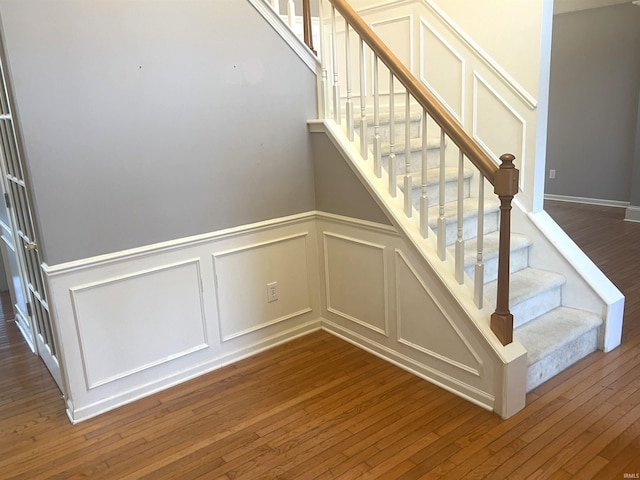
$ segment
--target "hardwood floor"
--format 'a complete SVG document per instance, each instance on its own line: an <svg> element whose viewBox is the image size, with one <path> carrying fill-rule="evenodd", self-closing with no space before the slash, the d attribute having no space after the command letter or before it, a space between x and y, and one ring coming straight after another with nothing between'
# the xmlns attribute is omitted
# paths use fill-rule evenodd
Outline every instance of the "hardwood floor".
<svg viewBox="0 0 640 480"><path fill-rule="evenodd" d="M37 358L30 353L13 324L0 320L0 478L5 479L220 479L343 479L366 478L397 479L437 478L452 479L605 479L640 473L640 281L640 224L622 222L622 209L551 203L547 209L627 296L623 345L607 355L598 351L529 394L527 408L506 421L321 331L75 426L68 424L57 387Z"/></svg>

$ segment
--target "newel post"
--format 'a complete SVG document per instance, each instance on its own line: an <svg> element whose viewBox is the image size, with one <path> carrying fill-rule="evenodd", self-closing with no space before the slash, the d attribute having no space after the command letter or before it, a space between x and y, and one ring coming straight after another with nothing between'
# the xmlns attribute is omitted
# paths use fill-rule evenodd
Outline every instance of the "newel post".
<svg viewBox="0 0 640 480"><path fill-rule="evenodd" d="M494 191L500 199L500 221L499 248L496 310L491 316L491 329L504 346L513 341L513 316L510 312L509 307L510 259L511 202L518 190L518 184L519 172L513 164L515 157L510 154L504 154L500 157L501 163L500 168L495 176Z"/></svg>
<svg viewBox="0 0 640 480"><path fill-rule="evenodd" d="M310 0L303 0L303 30L304 42L311 50L316 56L318 52L314 49L312 33L312 21L310 4Z"/></svg>

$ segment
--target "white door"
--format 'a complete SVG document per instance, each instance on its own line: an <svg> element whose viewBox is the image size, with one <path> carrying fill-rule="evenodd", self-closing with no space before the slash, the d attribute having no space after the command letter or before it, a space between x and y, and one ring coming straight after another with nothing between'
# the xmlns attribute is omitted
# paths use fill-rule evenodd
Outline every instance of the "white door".
<svg viewBox="0 0 640 480"><path fill-rule="evenodd" d="M16 259L14 283L21 283L14 286L18 298L21 291L24 298L24 307L17 302L18 321L23 321L25 325L20 325L26 337L31 336L36 351L42 359L60 388L63 392L62 380L55 332L52 324L41 267L41 261L32 214L28 185L12 113L10 92L8 91L4 66L0 61L0 144L2 183L13 235L13 243Z"/></svg>

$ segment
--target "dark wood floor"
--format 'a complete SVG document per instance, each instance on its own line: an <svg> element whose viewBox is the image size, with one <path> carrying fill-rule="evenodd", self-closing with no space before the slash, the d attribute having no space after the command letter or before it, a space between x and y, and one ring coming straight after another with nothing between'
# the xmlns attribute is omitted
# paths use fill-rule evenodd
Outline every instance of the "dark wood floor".
<svg viewBox="0 0 640 480"><path fill-rule="evenodd" d="M316 333L73 427L67 420L58 390L40 362L26 348L13 324L0 321L0 479L197 479L351 479L355 478L414 479L420 478L469 479L479 478L506 479L621 479L640 472L640 281L640 224L623 223L621 209L549 203L548 210L627 296L623 345L608 355L598 351L529 394L527 408L506 421L324 333Z"/></svg>

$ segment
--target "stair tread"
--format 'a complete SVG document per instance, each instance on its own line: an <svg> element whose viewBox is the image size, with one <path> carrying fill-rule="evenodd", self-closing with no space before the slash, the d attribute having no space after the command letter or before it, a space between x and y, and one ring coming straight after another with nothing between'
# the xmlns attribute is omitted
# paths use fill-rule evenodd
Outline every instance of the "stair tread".
<svg viewBox="0 0 640 480"><path fill-rule="evenodd" d="M540 294L547 291L561 286L566 283L566 279L563 275L553 272L529 267L514 273L510 275L510 305L515 306ZM485 298L492 299L496 299L497 285L497 281L493 281L485 284Z"/></svg>
<svg viewBox="0 0 640 480"><path fill-rule="evenodd" d="M514 335L528 352L528 365L532 365L555 351L559 350L586 333L602 325L602 319L594 313L567 307L559 307L514 330Z"/></svg>
<svg viewBox="0 0 640 480"><path fill-rule="evenodd" d="M427 171L427 185L430 186L430 185L439 184L440 168L429 168ZM445 167L445 182L457 181L458 176L458 167ZM422 176L421 172L410 172L409 175L412 180L412 185L415 190L421 187ZM471 168L464 168L464 177L468 178L472 177L474 172ZM405 174L399 174L396 176L398 185L403 185Z"/></svg>
<svg viewBox="0 0 640 480"><path fill-rule="evenodd" d="M463 218L465 221L476 216L478 212L478 197L468 197L463 200ZM457 221L457 201L445 203L445 208L444 215L447 220ZM484 203L484 213L485 215L499 210L499 201L492 198L485 198ZM435 205L429 208L428 216L429 220L429 225L433 230L437 225L437 221L439 214L439 205Z"/></svg>
<svg viewBox="0 0 640 480"><path fill-rule="evenodd" d="M498 256L499 246L499 232L497 231L484 235L483 252L483 258L486 260L494 258ZM464 264L466 268L476 263L477 257L477 238L466 240L465 243L465 247ZM511 232L511 241L510 243L512 252L519 249L527 248L532 245L531 240L525 235ZM453 252L455 248L451 247L449 251Z"/></svg>
<svg viewBox="0 0 640 480"><path fill-rule="evenodd" d="M410 105L410 121L421 121L423 117L423 109L418 103ZM396 123L404 122L406 115L405 116L406 108L404 102L402 105L398 104L394 104L394 116ZM380 105L379 114L380 124L388 123L390 118L390 110L388 105ZM374 115L373 109L367 109L367 118L373 121Z"/></svg>
<svg viewBox="0 0 640 480"><path fill-rule="evenodd" d="M422 137L416 138L410 138L410 151L413 152L421 151L423 147L422 142ZM427 149L440 149L440 138L428 136L427 141ZM405 152L405 142L395 142L393 151L396 155L401 154ZM391 149L389 142L382 142L381 145L381 155L385 156L389 155Z"/></svg>

